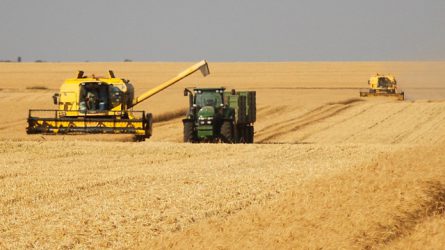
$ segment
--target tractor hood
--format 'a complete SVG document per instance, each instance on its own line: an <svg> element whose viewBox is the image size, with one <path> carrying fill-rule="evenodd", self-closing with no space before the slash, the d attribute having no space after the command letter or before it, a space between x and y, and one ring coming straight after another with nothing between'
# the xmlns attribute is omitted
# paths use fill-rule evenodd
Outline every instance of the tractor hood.
<svg viewBox="0 0 445 250"><path fill-rule="evenodd" d="M201 108L198 112L198 118L203 118L214 117L215 115L215 108L212 106L205 106Z"/></svg>

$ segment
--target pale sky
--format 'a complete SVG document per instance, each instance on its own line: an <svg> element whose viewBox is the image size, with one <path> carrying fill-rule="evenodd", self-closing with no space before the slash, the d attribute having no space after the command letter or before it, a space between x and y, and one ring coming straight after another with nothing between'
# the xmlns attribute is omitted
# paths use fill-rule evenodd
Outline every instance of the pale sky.
<svg viewBox="0 0 445 250"><path fill-rule="evenodd" d="M49 61L121 61L128 58L137 61L194 61L202 59L213 61L292 61L399 60L445 60L445 0L278 0L274 1L256 0L228 0L220 1L198 0L181 1L91 0L64 1L59 0L0 0L0 60L14 60L20 55L24 61L44 60Z"/></svg>

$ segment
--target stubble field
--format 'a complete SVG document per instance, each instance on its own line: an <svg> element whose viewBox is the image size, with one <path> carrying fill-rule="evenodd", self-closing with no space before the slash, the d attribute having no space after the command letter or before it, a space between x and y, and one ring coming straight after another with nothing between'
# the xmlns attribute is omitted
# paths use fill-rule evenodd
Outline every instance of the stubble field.
<svg viewBox="0 0 445 250"><path fill-rule="evenodd" d="M154 125L154 136L146 142L134 143L129 136L46 136L25 134L27 110L31 108L53 108L51 97L64 79L74 76L79 69L100 75L113 68L118 76L131 79L139 94L186 68L190 63L4 63L0 64L0 166L0 247L7 248L193 248L405 248L445 248L445 84L445 62L322 62L317 63L210 63L211 76L205 78L195 75L144 102L138 109L152 112L159 122ZM257 90L258 110L255 137L256 145L181 144L182 132L181 114L187 105L187 98L182 96L182 88L193 86L224 86L228 88ZM378 72L395 74L408 99L402 102L386 98L360 99L358 95L359 88L367 88L367 77Z"/></svg>

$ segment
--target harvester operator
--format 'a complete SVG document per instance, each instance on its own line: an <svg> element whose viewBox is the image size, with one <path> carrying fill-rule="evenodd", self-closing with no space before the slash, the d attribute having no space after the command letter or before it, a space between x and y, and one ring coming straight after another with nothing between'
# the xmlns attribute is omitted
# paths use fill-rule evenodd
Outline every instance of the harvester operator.
<svg viewBox="0 0 445 250"><path fill-rule="evenodd" d="M92 91L88 91L87 95L85 101L86 99L86 105L88 110L96 110L97 96L97 94Z"/></svg>

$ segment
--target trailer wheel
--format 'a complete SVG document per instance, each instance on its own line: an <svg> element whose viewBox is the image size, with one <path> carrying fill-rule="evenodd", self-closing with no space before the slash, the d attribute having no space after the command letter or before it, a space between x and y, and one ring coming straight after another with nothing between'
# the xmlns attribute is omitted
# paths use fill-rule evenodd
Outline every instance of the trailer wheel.
<svg viewBox="0 0 445 250"><path fill-rule="evenodd" d="M252 126L247 126L248 135L247 136L247 143L251 144L252 143L254 142L254 127Z"/></svg>
<svg viewBox="0 0 445 250"><path fill-rule="evenodd" d="M194 131L194 125L193 121L183 121L184 129L183 133L184 139L183 137L184 142L193 143L197 140L195 140Z"/></svg>
<svg viewBox="0 0 445 250"><path fill-rule="evenodd" d="M234 143L234 129L233 125L231 121L224 121L222 124L221 129L221 133L222 141L226 143Z"/></svg>
<svg viewBox="0 0 445 250"><path fill-rule="evenodd" d="M235 127L234 138L234 142L237 143L247 143L248 139L248 132L247 127L243 124L244 125L239 125Z"/></svg>

